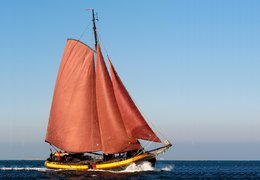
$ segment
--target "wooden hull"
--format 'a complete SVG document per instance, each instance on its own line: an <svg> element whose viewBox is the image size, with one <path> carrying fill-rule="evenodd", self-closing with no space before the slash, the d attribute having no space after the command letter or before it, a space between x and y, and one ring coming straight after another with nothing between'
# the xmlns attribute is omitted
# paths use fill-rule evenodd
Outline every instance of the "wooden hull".
<svg viewBox="0 0 260 180"><path fill-rule="evenodd" d="M53 169L80 170L87 170L91 169L102 170L122 170L132 163L137 163L137 164L145 161L149 161L154 166L156 160L154 154L146 153L139 155L132 158L126 159L116 160L116 159L112 161L105 161L97 163L76 164L71 163L57 162L51 162L47 160L45 162L45 166L48 168Z"/></svg>

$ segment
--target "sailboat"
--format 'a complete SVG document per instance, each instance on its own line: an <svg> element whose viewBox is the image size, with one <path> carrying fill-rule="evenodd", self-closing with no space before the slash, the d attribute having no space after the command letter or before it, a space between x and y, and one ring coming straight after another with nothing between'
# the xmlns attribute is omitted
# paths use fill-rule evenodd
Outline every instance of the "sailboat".
<svg viewBox="0 0 260 180"><path fill-rule="evenodd" d="M116 71L116 70L108 56L109 72L108 70L101 50L96 28L96 18L94 9L92 9L93 32L95 39L95 48L92 48L79 40L71 39L67 40L57 76L46 135L45 142L49 143L52 147L50 157L45 162L45 167L53 169L61 169L84 170L96 169L107 170L120 170L125 168L132 163L138 164L147 161L154 165L156 161L156 156L161 153L166 151L172 145L168 140L162 141L148 124L132 99ZM159 147L149 150L144 147L140 141L160 143ZM55 152L52 151L54 147Z"/></svg>

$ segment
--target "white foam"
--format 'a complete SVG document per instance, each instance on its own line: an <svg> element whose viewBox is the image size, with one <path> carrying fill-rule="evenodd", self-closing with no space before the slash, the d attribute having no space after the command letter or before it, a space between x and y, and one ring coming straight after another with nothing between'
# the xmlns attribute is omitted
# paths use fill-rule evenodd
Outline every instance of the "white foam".
<svg viewBox="0 0 260 180"><path fill-rule="evenodd" d="M31 171L29 170L34 171L46 171L47 169L46 168L42 168L30 167L1 167L0 170L7 171L11 171L18 170L16 171L26 170Z"/></svg>
<svg viewBox="0 0 260 180"><path fill-rule="evenodd" d="M143 162L139 164L132 163L126 167L126 169L119 171L107 170L103 170L91 169L87 171L99 171L115 173L130 173L146 171L171 171L175 168L174 167L170 165L164 166L166 167L158 168L158 169L153 167L150 162L144 161L146 162Z"/></svg>
<svg viewBox="0 0 260 180"><path fill-rule="evenodd" d="M149 171L171 171L175 168L173 166L169 165L166 166L161 168L154 168L151 164L151 163L146 161L142 163L137 165L138 164L133 163L128 166L127 167L125 170L119 171L113 171L111 172L126 173L136 172Z"/></svg>
<svg viewBox="0 0 260 180"><path fill-rule="evenodd" d="M134 163L133 163L128 166L126 166L128 167L124 170L120 172L133 172L148 171L153 171L155 170L154 166L153 168L150 162L145 162L147 161L143 162L142 163L137 165Z"/></svg>
<svg viewBox="0 0 260 180"><path fill-rule="evenodd" d="M173 170L173 166L169 165L167 166L166 166L160 169L163 171L172 171Z"/></svg>

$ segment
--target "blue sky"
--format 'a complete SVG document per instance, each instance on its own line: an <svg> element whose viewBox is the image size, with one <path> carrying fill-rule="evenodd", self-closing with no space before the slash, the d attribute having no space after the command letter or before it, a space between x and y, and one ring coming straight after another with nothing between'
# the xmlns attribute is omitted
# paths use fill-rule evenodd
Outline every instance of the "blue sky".
<svg viewBox="0 0 260 180"><path fill-rule="evenodd" d="M49 147L44 142L45 134L56 76L64 46L67 38L79 38L84 30L86 30L81 40L89 44L93 44L91 28L91 14L84 9L94 8L98 11L99 21L97 25L103 46L108 52L118 72L133 98L149 121L156 125L160 132L174 143L174 147L162 158L169 159L190 159L194 160L225 159L237 160L242 159L260 159L260 49L260 1L225 0L171 1L162 0L158 1L138 0L126 1L106 0L89 1L85 0L65 1L1 0L0 20L1 24L0 33L1 44L0 63L0 146L1 152L0 159L43 159L49 154Z"/></svg>

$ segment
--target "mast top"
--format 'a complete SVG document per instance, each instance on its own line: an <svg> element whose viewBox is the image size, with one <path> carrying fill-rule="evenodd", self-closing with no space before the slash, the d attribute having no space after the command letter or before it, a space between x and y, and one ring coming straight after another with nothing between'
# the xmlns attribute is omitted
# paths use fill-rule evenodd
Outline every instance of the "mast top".
<svg viewBox="0 0 260 180"><path fill-rule="evenodd" d="M98 18L96 17L94 9L90 9L92 10L92 14L93 28L94 35L95 41L95 49L97 50L98 39L96 29L96 23L94 22L98 21Z"/></svg>

